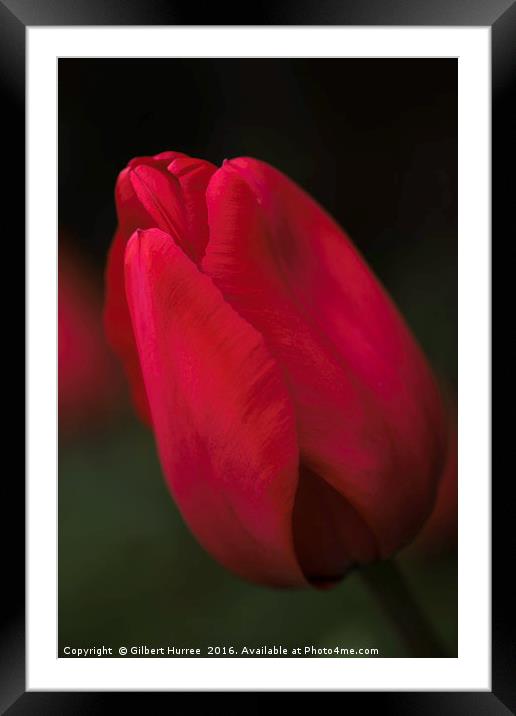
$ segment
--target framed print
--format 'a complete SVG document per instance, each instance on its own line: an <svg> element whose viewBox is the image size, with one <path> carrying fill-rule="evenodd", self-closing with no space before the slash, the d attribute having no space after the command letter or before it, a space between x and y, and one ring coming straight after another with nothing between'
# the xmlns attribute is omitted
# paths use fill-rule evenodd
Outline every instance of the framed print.
<svg viewBox="0 0 516 716"><path fill-rule="evenodd" d="M344 699L381 699L393 712L504 713L515 705L503 594L505 534L492 518L505 488L491 485L491 240L511 204L502 172L511 163L504 138L510 130L507 103L514 89L514 4L467 11L459 4L400 12L349 4L349 12L304 8L240 23L193 25L178 5L127 3L123 10L107 3L73 12L65 3L32 5L13 1L1 4L3 85L12 194L9 218L26 216L27 336L27 475L25 487L11 479L12 600L2 633L3 707L10 713L102 712L115 698L167 698L168 691L340 691ZM26 174L20 160L26 114Z"/></svg>

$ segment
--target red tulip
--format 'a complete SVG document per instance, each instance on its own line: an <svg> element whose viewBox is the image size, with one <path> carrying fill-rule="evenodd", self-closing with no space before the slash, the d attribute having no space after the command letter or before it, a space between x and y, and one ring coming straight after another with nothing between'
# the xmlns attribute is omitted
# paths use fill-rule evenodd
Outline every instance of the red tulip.
<svg viewBox="0 0 516 716"><path fill-rule="evenodd" d="M112 344L124 363L140 413L152 424L167 482L186 521L203 546L227 568L250 581L285 586L332 583L352 566L389 556L414 538L433 507L448 441L442 400L430 369L400 315L342 229L297 185L268 164L246 157L224 162L222 168L173 152L133 160L119 176L116 192L119 226L110 254L107 277L106 327Z"/></svg>

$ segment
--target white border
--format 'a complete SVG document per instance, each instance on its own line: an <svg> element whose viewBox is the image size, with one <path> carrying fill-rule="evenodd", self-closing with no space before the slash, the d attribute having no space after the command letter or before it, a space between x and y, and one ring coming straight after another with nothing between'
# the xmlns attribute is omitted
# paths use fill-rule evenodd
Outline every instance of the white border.
<svg viewBox="0 0 516 716"><path fill-rule="evenodd" d="M490 690L490 489L489 398L490 134L490 28L425 28L275 27L271 28L161 27L39 28L27 28L28 230L28 448L27 690L120 690L227 689L458 690ZM56 659L56 542L57 538L56 491L56 239L57 233L56 58L60 56L166 56L248 56L459 57L459 492L459 658L455 659L206 659Z"/></svg>

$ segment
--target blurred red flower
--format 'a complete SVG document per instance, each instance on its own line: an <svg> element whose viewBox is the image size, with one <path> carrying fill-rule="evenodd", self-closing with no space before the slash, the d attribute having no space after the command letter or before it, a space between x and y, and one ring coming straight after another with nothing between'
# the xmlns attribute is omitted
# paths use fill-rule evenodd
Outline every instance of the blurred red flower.
<svg viewBox="0 0 516 716"><path fill-rule="evenodd" d="M60 241L58 275L58 411L60 436L65 435L93 427L104 421L111 415L119 397L120 376L105 339L102 327L102 295L84 262Z"/></svg>
<svg viewBox="0 0 516 716"><path fill-rule="evenodd" d="M434 557L443 553L448 552L456 548L458 535L458 453L456 420L452 428L452 437L444 471L439 485L435 505L428 519L414 541L410 546L408 552L412 556Z"/></svg>
<svg viewBox="0 0 516 716"><path fill-rule="evenodd" d="M343 230L297 185L269 165L247 157L226 161L221 167L174 152L132 160L119 176L116 191L119 226L109 255L105 319L109 340L125 365L139 413L152 424L167 481L184 518L201 543L222 564L244 578L261 583L285 586L332 583L353 565L388 557L414 538L433 508L449 442L445 410L431 370L398 312Z"/></svg>

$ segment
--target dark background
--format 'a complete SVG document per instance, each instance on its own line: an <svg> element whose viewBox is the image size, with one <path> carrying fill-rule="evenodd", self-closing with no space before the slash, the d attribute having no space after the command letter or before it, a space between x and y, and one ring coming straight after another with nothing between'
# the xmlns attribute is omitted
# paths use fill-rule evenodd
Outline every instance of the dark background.
<svg viewBox="0 0 516 716"><path fill-rule="evenodd" d="M130 60L68 59L59 61L59 207L60 241L75 246L100 283L115 224L113 193L116 176L131 157L172 149L220 163L223 159L247 154L268 161L300 183L344 226L398 304L452 398L456 389L457 325L457 60L247 59ZM163 483L150 434L124 409L107 425L59 441L59 642L63 646L148 644L189 646L257 644L371 646L380 648L381 656L405 656L405 650L375 604L368 599L356 575L331 592L278 592L241 583L215 564L200 548L183 525ZM422 605L451 649L456 647L456 563L453 551L428 558L409 552L400 559Z"/></svg>

